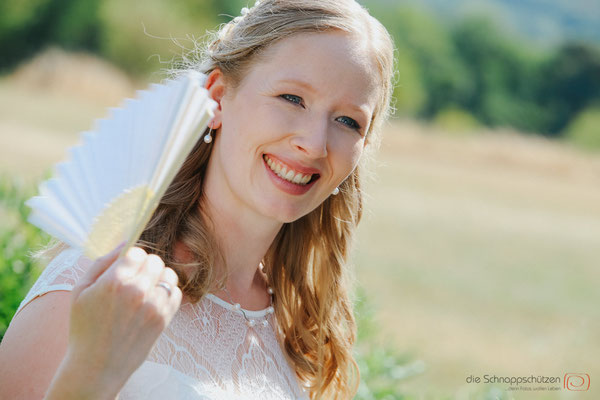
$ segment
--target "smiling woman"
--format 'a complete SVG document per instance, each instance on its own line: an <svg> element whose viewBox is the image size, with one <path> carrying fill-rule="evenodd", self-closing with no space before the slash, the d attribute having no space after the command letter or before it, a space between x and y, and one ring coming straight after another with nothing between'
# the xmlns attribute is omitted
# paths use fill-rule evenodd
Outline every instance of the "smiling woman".
<svg viewBox="0 0 600 400"><path fill-rule="evenodd" d="M355 60L356 42L364 39L339 31L296 35L271 45L249 69L234 91L227 92L224 74L216 67L208 76L208 90L220 102L221 110L213 121L213 129L221 123L205 182L209 200L213 193L222 205L230 191L236 197L230 207L244 206L260 214L282 222L291 222L307 214L325 201L337 186L344 181L356 167L365 144L365 136L377 103L379 89L372 73L373 64ZM303 185L289 181L301 173L310 174L310 185ZM281 168L280 174L271 173L265 158Z"/></svg>
<svg viewBox="0 0 600 400"><path fill-rule="evenodd" d="M0 370L0 384L14 397L79 398L92 392L119 399L352 398L357 390L359 371L352 354L356 331L350 296L352 278L347 262L352 236L361 216L360 166L365 147L376 142L379 129L389 113L393 71L393 44L383 26L352 0L264 0L221 28L188 67L206 74L205 87L218 106L203 140L197 143L167 191L135 248L122 261L113 254L93 262L59 243L46 252L57 254L22 304L1 345L0 364L21 359L20 367ZM40 363L39 354L49 348L53 351Z"/></svg>

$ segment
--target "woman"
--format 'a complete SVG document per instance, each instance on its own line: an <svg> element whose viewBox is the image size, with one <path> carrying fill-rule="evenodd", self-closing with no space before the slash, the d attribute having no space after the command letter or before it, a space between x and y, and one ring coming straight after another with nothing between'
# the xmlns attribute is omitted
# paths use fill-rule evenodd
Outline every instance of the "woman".
<svg viewBox="0 0 600 400"><path fill-rule="evenodd" d="M139 241L123 258L116 259L119 249L93 262L60 245L52 250L61 251L48 266L18 310L0 348L0 385L6 398L114 398L119 393L119 399L352 398L358 386L358 369L351 353L356 331L349 294L350 277L346 265L352 234L362 214L358 164L366 145L374 142L389 111L393 71L393 45L385 29L353 0L264 0L221 28L199 61L188 65L207 74L205 88L219 105L204 140L198 143L177 175Z"/></svg>

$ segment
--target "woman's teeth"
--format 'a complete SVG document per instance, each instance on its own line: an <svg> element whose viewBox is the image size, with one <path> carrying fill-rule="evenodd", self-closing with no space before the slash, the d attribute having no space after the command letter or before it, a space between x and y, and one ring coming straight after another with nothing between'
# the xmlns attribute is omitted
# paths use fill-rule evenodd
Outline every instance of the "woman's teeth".
<svg viewBox="0 0 600 400"><path fill-rule="evenodd" d="M297 172L292 169L278 163L272 160L266 155L264 157L267 164L270 168L276 174L281 178L290 182L301 185L305 185L312 179L312 174L304 174Z"/></svg>

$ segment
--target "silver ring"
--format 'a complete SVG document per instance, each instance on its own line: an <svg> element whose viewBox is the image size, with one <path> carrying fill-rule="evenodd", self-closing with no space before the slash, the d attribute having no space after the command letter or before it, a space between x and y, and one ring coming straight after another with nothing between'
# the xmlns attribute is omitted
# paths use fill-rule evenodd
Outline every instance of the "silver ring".
<svg viewBox="0 0 600 400"><path fill-rule="evenodd" d="M169 297L170 295L171 297L172 291L171 286L167 283L163 281L159 281L156 285L158 287L160 287L166 290Z"/></svg>

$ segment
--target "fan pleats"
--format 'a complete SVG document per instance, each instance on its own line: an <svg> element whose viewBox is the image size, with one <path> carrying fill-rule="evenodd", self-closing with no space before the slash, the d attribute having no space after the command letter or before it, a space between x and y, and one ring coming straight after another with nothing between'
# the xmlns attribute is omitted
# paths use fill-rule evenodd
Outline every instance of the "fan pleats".
<svg viewBox="0 0 600 400"><path fill-rule="evenodd" d="M169 185L212 117L217 104L208 96L208 92L203 86L206 76L194 71L190 71L178 78L162 84L152 84L148 90L139 91L136 98L125 100L122 107L110 109L109 117L96 123L95 130L81 133L81 143L69 150L69 159L56 165L52 178L40 184L38 195L25 202L32 210L28 221L73 247L84 249L85 255L93 259L108 253L121 242L135 243Z"/></svg>

